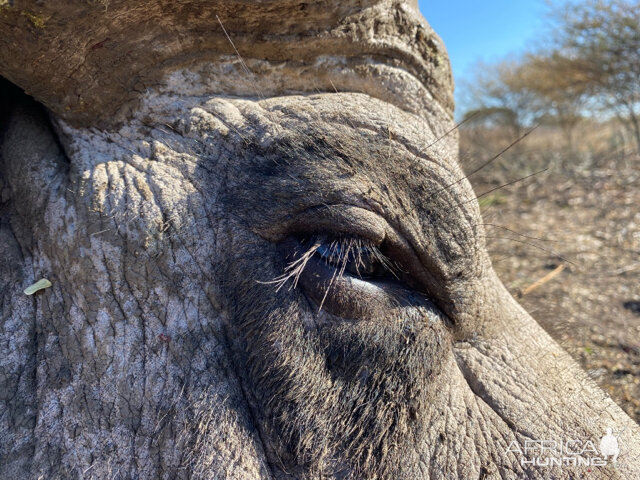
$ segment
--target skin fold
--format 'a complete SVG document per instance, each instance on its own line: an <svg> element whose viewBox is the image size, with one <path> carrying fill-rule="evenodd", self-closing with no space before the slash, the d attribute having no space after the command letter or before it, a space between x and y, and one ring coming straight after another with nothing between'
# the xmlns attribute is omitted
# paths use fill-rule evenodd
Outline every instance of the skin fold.
<svg viewBox="0 0 640 480"><path fill-rule="evenodd" d="M143 61L148 84L129 99L117 51L105 52L117 72L97 74L101 59L87 56L87 64L35 101L6 87L0 139L0 397L0 478L35 478L422 479L459 478L639 478L640 431L507 292L490 265L476 196L457 162L457 138L451 114L448 60L437 39L411 5L382 2L363 5L347 2L334 14L308 13L332 28L327 34L301 35L303 45L286 60L265 31L254 58L242 50L249 73L235 56L195 56L187 66L151 56ZM382 253L393 265L394 273L371 277L355 275L311 250L302 269L284 282L283 274L315 244L348 238ZM609 427L619 438L618 464L535 466L535 441L567 441L587 460L599 452L581 451L588 441L597 447ZM165 23L150 24L147 33L163 43L162 29L173 21L187 39L197 38L182 19L194 1L174 16L164 3L149 7L151 17L164 12ZM83 83L86 70L99 77L104 96L82 112L66 101L74 87L90 100L94 88ZM3 62L2 74L24 87L41 77ZM115 1L111 12L95 20L97 30L111 28L112 17L131 7ZM313 24L295 18L272 26L293 35ZM136 9L119 26L136 45ZM21 291L43 277L53 285L29 297ZM250 43L226 16L222 20L239 46ZM284 1L268 15L283 19L294 7ZM230 48L217 30L206 48ZM334 60L312 61L303 55L328 55L339 47ZM248 2L247 19L265 5ZM104 78L119 79L110 90ZM183 48L196 49L197 43L184 41Z"/></svg>

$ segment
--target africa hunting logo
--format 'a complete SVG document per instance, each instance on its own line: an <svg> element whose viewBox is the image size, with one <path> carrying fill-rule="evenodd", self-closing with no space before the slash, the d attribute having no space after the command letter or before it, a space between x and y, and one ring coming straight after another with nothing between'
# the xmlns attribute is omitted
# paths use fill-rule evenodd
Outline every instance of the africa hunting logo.
<svg viewBox="0 0 640 480"><path fill-rule="evenodd" d="M590 439L585 441L572 439L550 440L525 440L522 444L514 440L509 445L504 453L512 453L519 456L521 466L549 467L580 466L590 467L597 466L617 465L620 449L618 439L620 435L615 436L611 428L607 428L606 434L602 437L598 449Z"/></svg>

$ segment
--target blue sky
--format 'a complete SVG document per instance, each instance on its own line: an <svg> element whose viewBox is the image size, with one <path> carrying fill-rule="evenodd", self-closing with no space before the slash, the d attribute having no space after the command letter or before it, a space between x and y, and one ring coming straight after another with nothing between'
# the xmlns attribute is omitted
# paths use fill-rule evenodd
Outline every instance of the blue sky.
<svg viewBox="0 0 640 480"><path fill-rule="evenodd" d="M528 45L543 40L537 33L544 31L545 15L548 10L543 0L419 0L419 7L423 15L445 43L451 60L454 76L457 86L465 76L469 76L475 63L481 60L488 62L498 60L509 54L521 51ZM456 96L459 100L461 92L457 89Z"/></svg>

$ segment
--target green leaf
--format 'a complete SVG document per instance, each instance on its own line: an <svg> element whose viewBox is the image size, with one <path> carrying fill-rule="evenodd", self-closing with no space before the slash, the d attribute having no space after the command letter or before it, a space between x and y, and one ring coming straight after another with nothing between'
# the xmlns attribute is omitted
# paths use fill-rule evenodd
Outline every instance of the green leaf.
<svg viewBox="0 0 640 480"><path fill-rule="evenodd" d="M31 295L35 293L40 290L48 288L52 286L51 282L47 279L43 278L31 285L24 290L25 295Z"/></svg>

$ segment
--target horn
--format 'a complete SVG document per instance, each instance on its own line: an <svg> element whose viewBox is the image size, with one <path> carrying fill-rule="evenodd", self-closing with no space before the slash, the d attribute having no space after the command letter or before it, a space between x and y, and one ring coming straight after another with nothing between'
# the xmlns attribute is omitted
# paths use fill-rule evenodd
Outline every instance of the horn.
<svg viewBox="0 0 640 480"><path fill-rule="evenodd" d="M401 3L389 0L298 1L288 0L221 0L176 2L163 0L58 0L54 2L6 0L0 4L0 75L17 85L60 117L77 126L108 126L122 122L149 89L195 89L202 93L265 96L293 93L345 91L366 93L417 113L439 109L451 116L453 111L452 80L447 54L441 41L418 12L416 3ZM184 78L187 71L199 79Z"/></svg>

